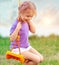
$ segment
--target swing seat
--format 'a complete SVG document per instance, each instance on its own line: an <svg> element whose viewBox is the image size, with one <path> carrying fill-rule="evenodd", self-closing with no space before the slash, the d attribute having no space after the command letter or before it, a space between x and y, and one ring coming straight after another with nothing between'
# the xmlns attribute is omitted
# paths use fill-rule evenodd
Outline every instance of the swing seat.
<svg viewBox="0 0 59 65"><path fill-rule="evenodd" d="M18 60L22 63L24 63L25 60L23 55L19 54L12 53L11 51L7 51L6 54L6 58L9 59L13 59Z"/></svg>

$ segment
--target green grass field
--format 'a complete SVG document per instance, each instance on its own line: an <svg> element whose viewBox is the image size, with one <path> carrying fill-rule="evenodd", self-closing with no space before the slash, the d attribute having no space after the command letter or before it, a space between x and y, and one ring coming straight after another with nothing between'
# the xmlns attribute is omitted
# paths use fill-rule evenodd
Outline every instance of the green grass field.
<svg viewBox="0 0 59 65"><path fill-rule="evenodd" d="M59 65L59 36L51 35L48 37L41 36L43 37L33 36L29 37L29 40L32 46L39 52L44 56L44 61L38 65ZM10 43L9 38L2 38L0 35L0 65L23 65L18 62L20 61L12 60L7 60L5 56L7 50L9 50L9 47Z"/></svg>

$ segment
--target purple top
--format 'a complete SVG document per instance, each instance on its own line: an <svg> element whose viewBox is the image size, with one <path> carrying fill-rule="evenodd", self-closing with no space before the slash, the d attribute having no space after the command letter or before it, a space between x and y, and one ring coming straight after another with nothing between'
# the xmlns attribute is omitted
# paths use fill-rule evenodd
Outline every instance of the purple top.
<svg viewBox="0 0 59 65"><path fill-rule="evenodd" d="M27 23L25 22L23 22L22 25L22 27L19 32L20 34L20 41L19 39L20 43L20 47L25 48L26 48L30 45L28 41L28 39L29 27ZM10 36L12 34L16 27L18 22L18 20L16 20L12 26L10 30ZM12 48L15 43L15 41L13 41L12 43L11 41L10 50ZM16 44L14 48L18 48L18 44L17 46Z"/></svg>

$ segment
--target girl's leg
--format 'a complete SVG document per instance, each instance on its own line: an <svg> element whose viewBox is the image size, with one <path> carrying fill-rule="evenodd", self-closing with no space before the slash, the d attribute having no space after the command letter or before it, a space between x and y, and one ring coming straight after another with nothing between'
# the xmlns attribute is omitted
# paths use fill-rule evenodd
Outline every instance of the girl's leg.
<svg viewBox="0 0 59 65"><path fill-rule="evenodd" d="M29 51L33 53L34 54L38 55L40 58L41 63L43 61L43 57L38 51L31 47Z"/></svg>
<svg viewBox="0 0 59 65"><path fill-rule="evenodd" d="M28 51L24 51L23 53L22 51L22 55L23 55L25 59L29 60L27 63L26 60L24 64L27 65L37 65L37 64L41 62L39 61L41 61L39 56L35 54L33 54L33 53Z"/></svg>
<svg viewBox="0 0 59 65"><path fill-rule="evenodd" d="M28 60L28 62L25 62L24 65L38 65L38 64L32 61Z"/></svg>

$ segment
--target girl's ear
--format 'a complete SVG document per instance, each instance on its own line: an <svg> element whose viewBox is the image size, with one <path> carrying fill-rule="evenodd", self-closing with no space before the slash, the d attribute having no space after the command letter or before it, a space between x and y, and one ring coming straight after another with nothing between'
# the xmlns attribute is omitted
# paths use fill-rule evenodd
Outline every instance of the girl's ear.
<svg viewBox="0 0 59 65"><path fill-rule="evenodd" d="M18 15L17 19L19 23L21 20L21 19Z"/></svg>
<svg viewBox="0 0 59 65"><path fill-rule="evenodd" d="M18 16L17 18L18 22L22 22L23 21L21 17L22 16Z"/></svg>

